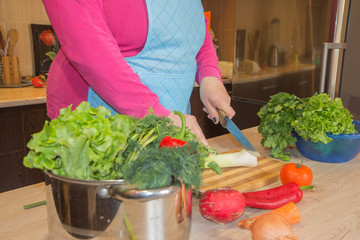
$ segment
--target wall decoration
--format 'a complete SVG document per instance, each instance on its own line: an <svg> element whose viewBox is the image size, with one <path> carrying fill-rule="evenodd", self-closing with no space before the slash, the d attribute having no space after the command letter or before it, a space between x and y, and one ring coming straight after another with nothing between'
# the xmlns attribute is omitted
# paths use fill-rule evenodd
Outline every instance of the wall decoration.
<svg viewBox="0 0 360 240"><path fill-rule="evenodd" d="M57 38L55 33L51 25L35 24L31 24L31 28L33 45L34 58L35 68L35 75L44 74L48 73L51 64L54 58L60 49L60 45Z"/></svg>

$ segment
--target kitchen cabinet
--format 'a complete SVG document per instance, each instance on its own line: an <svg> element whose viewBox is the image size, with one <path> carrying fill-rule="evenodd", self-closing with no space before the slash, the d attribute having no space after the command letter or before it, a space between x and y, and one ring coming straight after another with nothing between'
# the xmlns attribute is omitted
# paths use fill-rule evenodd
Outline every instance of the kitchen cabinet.
<svg viewBox="0 0 360 240"><path fill-rule="evenodd" d="M303 71L299 71L287 73L266 76L259 76L258 79L255 75L252 79L248 79L239 77L239 80L234 81L232 90L233 92L233 97L238 98L245 98L250 100L254 100L268 102L271 96L279 92L287 92L295 95L301 98L307 97L312 95L319 87L319 78L315 77L320 75L320 68L313 68L311 69L307 69Z"/></svg>
<svg viewBox="0 0 360 240"><path fill-rule="evenodd" d="M46 120L48 120L46 108L46 104L37 104L33 105L28 105L13 107L0 108L0 131L1 135L0 142L0 192L2 192L29 185L40 182L44 180L44 175L42 171L35 169L30 169L23 166L23 159L29 151L26 146L27 142L30 141L32 134L41 130Z"/></svg>

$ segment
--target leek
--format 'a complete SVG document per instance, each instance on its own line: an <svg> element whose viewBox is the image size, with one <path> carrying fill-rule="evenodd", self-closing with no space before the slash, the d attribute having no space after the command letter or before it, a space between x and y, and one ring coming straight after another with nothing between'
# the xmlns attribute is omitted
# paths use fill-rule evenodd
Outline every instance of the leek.
<svg viewBox="0 0 360 240"><path fill-rule="evenodd" d="M217 163L220 168L233 167L253 167L257 166L257 157L254 156L248 152L244 149L240 151L220 154L213 154L208 156L206 160L206 168L209 168L209 164L213 161L213 162Z"/></svg>

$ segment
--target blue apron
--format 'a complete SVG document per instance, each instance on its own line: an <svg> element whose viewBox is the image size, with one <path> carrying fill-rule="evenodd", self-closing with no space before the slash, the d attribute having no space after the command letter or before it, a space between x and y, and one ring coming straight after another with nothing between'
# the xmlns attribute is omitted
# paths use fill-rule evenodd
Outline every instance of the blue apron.
<svg viewBox="0 0 360 240"><path fill-rule="evenodd" d="M175 110L185 113L190 114L190 98L194 85L197 66L196 56L204 42L206 30L205 25L202 5L200 0L146 0L149 22L147 39L143 50L135 56L126 58L125 59L144 84L150 88L159 98L160 103L166 108L172 111ZM89 87L88 101L92 107L97 107L101 105L111 110L112 115L118 113Z"/></svg>

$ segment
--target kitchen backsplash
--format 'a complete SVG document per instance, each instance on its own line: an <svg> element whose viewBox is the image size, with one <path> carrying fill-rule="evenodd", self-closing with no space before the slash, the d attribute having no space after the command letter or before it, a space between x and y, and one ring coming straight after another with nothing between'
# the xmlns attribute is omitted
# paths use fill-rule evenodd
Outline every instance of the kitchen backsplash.
<svg viewBox="0 0 360 240"><path fill-rule="evenodd" d="M15 46L14 51L14 55L19 57L20 69L22 76L34 75L34 68L33 51L30 25L31 23L42 24L50 24L49 20L44 7L41 0L0 0L0 23L4 28L6 33L10 29L16 29L19 34L18 40Z"/></svg>

